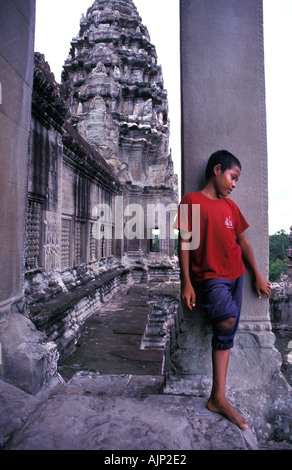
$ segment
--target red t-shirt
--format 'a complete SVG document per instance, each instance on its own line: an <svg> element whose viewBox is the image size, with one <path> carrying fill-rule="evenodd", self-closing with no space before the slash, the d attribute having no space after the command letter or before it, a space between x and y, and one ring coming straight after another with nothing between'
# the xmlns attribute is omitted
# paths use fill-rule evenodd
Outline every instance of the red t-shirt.
<svg viewBox="0 0 292 470"><path fill-rule="evenodd" d="M223 197L217 200L213 200L204 195L201 191L194 193L189 193L183 196L180 205L181 209L178 215L176 227L182 231L195 232L197 229L197 237L192 237L195 243L190 252L191 269L196 281L201 281L212 278L221 278L231 280L236 279L246 272L242 259L241 248L237 242L237 236L242 232L249 227L249 225L236 204L231 200ZM196 221L200 221L199 232L196 223L192 228L192 215ZM187 218L182 216L183 212L187 213ZM194 238L197 238L197 245Z"/></svg>

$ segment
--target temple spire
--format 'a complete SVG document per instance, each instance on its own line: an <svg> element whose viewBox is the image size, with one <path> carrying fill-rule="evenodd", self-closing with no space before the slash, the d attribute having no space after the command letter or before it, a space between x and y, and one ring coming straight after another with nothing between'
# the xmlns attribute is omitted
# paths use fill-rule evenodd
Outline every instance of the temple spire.
<svg viewBox="0 0 292 470"><path fill-rule="evenodd" d="M113 168L122 182L130 181L139 186L171 186L173 182L173 172L171 158L169 154L169 128L167 92L164 88L162 69L158 64L155 46L151 42L147 28L143 25L133 1L117 0L108 1L96 0L81 19L79 34L72 40L70 53L64 65L62 91L70 110L70 121L82 136L99 151Z"/></svg>

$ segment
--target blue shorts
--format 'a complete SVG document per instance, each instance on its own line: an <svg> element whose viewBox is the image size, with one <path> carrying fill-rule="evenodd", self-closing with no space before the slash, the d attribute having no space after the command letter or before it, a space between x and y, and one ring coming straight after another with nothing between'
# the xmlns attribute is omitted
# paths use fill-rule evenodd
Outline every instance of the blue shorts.
<svg viewBox="0 0 292 470"><path fill-rule="evenodd" d="M212 348L223 350L232 348L234 344L234 338L237 331L240 317L242 298L243 276L241 276L235 280L227 280L219 278L210 279L202 282L202 306L206 309L208 317L213 326ZM233 327L223 330L216 327L217 324L231 318L236 318Z"/></svg>

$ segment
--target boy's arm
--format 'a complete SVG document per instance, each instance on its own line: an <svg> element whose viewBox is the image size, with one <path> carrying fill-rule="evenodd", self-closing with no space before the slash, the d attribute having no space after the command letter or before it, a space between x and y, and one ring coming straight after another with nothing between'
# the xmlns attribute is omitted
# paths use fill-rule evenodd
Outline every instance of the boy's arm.
<svg viewBox="0 0 292 470"><path fill-rule="evenodd" d="M183 249L183 243L189 244L189 240L185 240L181 238L181 235L179 235L178 253L179 259L180 270L181 282L181 298L184 305L191 310L195 305L196 296L191 282L190 275L190 249Z"/></svg>
<svg viewBox="0 0 292 470"><path fill-rule="evenodd" d="M255 289L259 298L261 298L261 292L267 295L268 299L270 297L271 291L270 283L262 277L257 267L252 247L244 232L238 235L237 241L241 248L242 252L242 257L244 262L252 273L254 277L254 281Z"/></svg>

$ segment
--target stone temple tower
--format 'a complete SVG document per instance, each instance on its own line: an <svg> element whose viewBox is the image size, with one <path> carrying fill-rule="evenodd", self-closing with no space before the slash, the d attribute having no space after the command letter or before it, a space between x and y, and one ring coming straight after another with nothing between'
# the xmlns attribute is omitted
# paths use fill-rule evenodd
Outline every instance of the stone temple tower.
<svg viewBox="0 0 292 470"><path fill-rule="evenodd" d="M169 154L169 130L167 93L163 86L162 68L157 64L157 56L155 46L151 43L147 28L142 24L141 19L132 0L96 0L81 19L79 34L72 40L70 53L64 65L62 91L70 108L71 122L86 141L96 148L113 168L122 182L130 182L139 186L161 186L172 187L174 181L171 158Z"/></svg>
<svg viewBox="0 0 292 470"><path fill-rule="evenodd" d="M62 77L61 93L69 108L69 115L68 119L82 137L101 154L114 171L123 187L124 208L137 203L140 209L135 226L139 225L139 236L124 238L121 248L121 252L133 258L140 258L154 251L157 260L157 250L161 255L174 256L174 234L171 233L177 201L177 179L173 172L173 165L169 147L169 128L167 92L164 88L162 70L158 64L156 50L132 0L96 0L81 19L79 34L72 40L69 56L65 62Z"/></svg>

